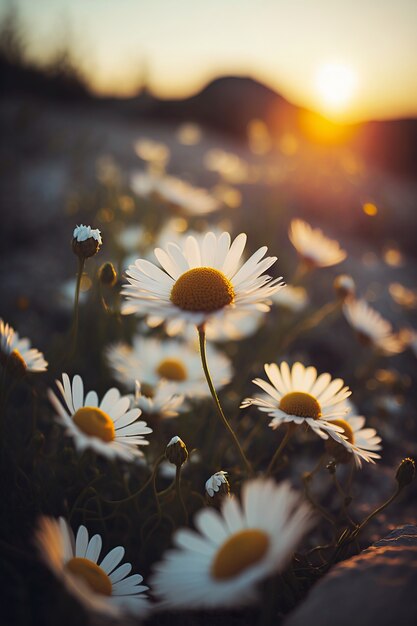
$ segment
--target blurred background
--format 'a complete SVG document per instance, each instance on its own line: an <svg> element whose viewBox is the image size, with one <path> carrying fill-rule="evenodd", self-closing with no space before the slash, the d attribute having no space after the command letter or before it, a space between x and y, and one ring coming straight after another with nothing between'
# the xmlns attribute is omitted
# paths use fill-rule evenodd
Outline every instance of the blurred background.
<svg viewBox="0 0 417 626"><path fill-rule="evenodd" d="M151 234L160 231L169 217L176 217L177 231L214 225L251 232L250 247L266 243L279 258L280 270L288 281L295 267L295 256L286 236L290 219L300 216L339 240L349 259L330 273L350 272L358 283L358 290L398 327L415 327L417 302L415 264L417 224L416 198L417 150L417 5L413 0L353 2L324 0L233 0L227 1L103 0L0 0L0 121L3 140L0 146L2 227L0 235L2 314L39 341L47 331L68 327L68 310L60 309L63 286L75 276L75 265L69 242L74 224L84 222L101 229L105 243L101 260L108 255L122 272L125 267L124 256L109 242L127 226L146 225ZM208 191L220 208L212 212L185 212L181 206L162 214L152 203L144 208L143 184L153 174L173 176ZM321 297L332 288L329 274L316 288Z"/></svg>

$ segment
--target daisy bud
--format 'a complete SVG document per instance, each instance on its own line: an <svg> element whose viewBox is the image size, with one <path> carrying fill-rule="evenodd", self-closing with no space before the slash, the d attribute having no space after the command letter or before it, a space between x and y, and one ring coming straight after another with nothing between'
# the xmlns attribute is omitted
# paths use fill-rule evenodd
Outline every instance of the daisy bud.
<svg viewBox="0 0 417 626"><path fill-rule="evenodd" d="M410 484L414 480L415 474L415 461L410 458L406 458L401 461L396 473L396 478L399 488L402 489Z"/></svg>
<svg viewBox="0 0 417 626"><path fill-rule="evenodd" d="M339 299L343 301L350 297L353 297L355 294L356 285L353 279L350 275L344 274L340 274L334 279L333 286L336 295Z"/></svg>
<svg viewBox="0 0 417 626"><path fill-rule="evenodd" d="M81 225L75 227L73 234L72 247L74 253L81 259L86 259L95 255L98 251L102 243L101 235L99 229L93 229L89 226Z"/></svg>
<svg viewBox="0 0 417 626"><path fill-rule="evenodd" d="M182 466L187 460L188 456L188 452L185 443L178 436L174 436L167 445L165 454L169 462L173 464L178 468Z"/></svg>
<svg viewBox="0 0 417 626"><path fill-rule="evenodd" d="M230 485L227 478L227 472L219 471L213 475L206 481L205 486L206 493L209 499L216 499L231 495L230 494Z"/></svg>
<svg viewBox="0 0 417 626"><path fill-rule="evenodd" d="M104 285L110 287L114 286L117 280L117 274L113 265L111 262L105 262L100 268L98 274L100 282Z"/></svg>

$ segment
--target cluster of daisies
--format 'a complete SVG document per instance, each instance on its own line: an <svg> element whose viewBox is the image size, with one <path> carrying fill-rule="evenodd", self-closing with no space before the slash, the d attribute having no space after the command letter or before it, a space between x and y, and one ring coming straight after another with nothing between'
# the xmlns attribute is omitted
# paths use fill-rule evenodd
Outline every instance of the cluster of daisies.
<svg viewBox="0 0 417 626"><path fill-rule="evenodd" d="M201 364L195 329L216 341L239 338L255 332L263 314L276 304L298 312L308 303L304 288L284 285L281 277L274 278L266 273L277 260L262 247L244 261L245 233L232 239L227 231L196 235L183 235L154 249L156 263L146 258L135 260L126 271L127 282L122 289L124 314L136 313L152 328L164 324L170 338L163 342L138 332L130 342L107 345L105 355L111 372L127 393L123 395L113 386L100 400L96 391L86 391L81 377L64 375L55 382L59 393L49 390L49 398L58 419L80 453L88 448L107 458L136 463L152 431L141 415L173 418L210 393ZM220 470L206 481L206 497L222 496L219 510L212 506L200 510L193 520L194 530L183 528L174 532L173 546L154 567L149 583L160 607L206 608L239 606L256 598L257 582L284 569L313 521L311 509L287 483L277 484L270 478L253 478L243 483L240 499L231 494L226 472ZM374 429L365 427L365 420L349 401L351 392L341 379L333 379L329 373L319 374L315 367L283 362L264 364L266 377L253 380L260 392L243 400L241 409L255 407L268 415L271 430L287 427L289 433L305 427L325 441L325 452L338 463L353 462L359 469L363 462L374 463L380 456L381 440ZM101 535L90 536L86 527L80 526L75 536L66 520L42 517L35 537L44 560L79 600L93 610L114 613L124 610L144 616L152 607L141 574L131 574L131 563L123 563L125 552L122 546L115 547L103 557ZM337 287L344 292L344 314L363 341L387 353L396 353L403 347L389 324L362 301L355 298L353 282L346 276ZM289 237L300 255L303 272L340 263L347 255L338 244L300 220L292 221ZM48 367L44 357L0 319L0 361L5 368L9 363L22 371L39 372ZM219 389L231 382L234 375L229 358L209 344L207 353L215 389ZM73 247L80 259L92 256L102 243L99 231L82 225L74 230ZM165 195L170 187L165 180ZM187 341L176 337L182 333Z"/></svg>

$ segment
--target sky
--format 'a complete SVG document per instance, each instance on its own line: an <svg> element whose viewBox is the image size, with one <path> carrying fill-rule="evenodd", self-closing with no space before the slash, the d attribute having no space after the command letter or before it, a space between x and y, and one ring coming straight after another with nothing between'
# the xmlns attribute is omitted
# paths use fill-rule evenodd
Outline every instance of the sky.
<svg viewBox="0 0 417 626"><path fill-rule="evenodd" d="M30 56L45 60L58 45L68 41L97 94L133 95L144 76L151 90L160 97L184 97L194 93L210 80L221 75L249 75L265 83L292 101L340 121L354 121L417 115L417 0L11 0L18 7L27 35ZM10 0L0 0L0 9L5 10Z"/></svg>

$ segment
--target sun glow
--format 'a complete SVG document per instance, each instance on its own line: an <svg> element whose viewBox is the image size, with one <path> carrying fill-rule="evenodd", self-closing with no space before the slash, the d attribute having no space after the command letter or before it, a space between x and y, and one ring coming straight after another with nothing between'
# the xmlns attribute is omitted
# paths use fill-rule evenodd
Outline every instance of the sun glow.
<svg viewBox="0 0 417 626"><path fill-rule="evenodd" d="M357 82L357 77L354 71L351 67L340 62L329 62L319 67L316 74L315 81L316 91L322 108L331 113L338 113L346 110L355 93Z"/></svg>

